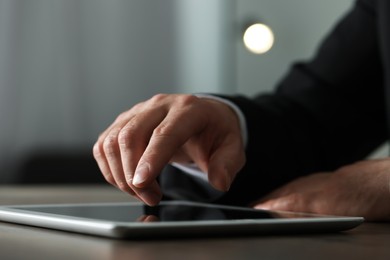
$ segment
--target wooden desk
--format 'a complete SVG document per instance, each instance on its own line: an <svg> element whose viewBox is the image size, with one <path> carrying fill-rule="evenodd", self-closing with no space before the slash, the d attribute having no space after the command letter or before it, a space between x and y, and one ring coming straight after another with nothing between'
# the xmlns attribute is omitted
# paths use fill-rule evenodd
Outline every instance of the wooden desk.
<svg viewBox="0 0 390 260"><path fill-rule="evenodd" d="M12 259L117 259L182 259L186 260L195 259L209 260L224 259L311 259L319 260L324 259L365 259L390 259L390 223L376 224L366 223L350 231L343 233L316 235L274 236L212 238L196 239L184 239L144 241L126 241L109 239L50 230L4 223L0 223L0 258L5 260ZM18 187L0 186L0 204L60 203L126 201L132 200L126 195L108 186L50 187Z"/></svg>

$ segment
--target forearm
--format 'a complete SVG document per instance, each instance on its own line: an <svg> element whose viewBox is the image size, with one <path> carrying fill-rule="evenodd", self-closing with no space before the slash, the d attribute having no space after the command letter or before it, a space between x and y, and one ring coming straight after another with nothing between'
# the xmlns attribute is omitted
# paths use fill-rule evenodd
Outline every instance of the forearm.
<svg viewBox="0 0 390 260"><path fill-rule="evenodd" d="M297 177L315 172L335 170L339 167L364 158L387 138L385 113L383 81L375 24L375 10L370 10L374 7L359 1L355 7L339 24L324 41L318 52L310 62L295 65L273 93L269 95L260 95L253 99L242 97L227 97L239 107L245 116L248 130L248 144L246 148L247 161L245 166L238 175L226 199L235 203L245 203Z"/></svg>

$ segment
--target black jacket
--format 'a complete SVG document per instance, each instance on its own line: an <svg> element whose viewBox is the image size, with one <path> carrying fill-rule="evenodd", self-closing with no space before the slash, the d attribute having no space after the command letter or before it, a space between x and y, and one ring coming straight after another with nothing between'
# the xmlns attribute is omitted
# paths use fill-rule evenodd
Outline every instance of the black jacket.
<svg viewBox="0 0 390 260"><path fill-rule="evenodd" d="M340 22L323 42L314 58L309 62L295 64L289 73L281 82L274 93L267 95L260 95L252 99L240 96L226 97L239 106L246 117L248 130L247 163L237 176L229 192L220 199L219 203L238 204L244 205L260 197L271 190L299 176L317 172L330 171L364 158L388 138L390 93L390 0L361 0L356 2L355 6ZM162 187L166 193L177 197L194 199L203 196L201 189L184 187L185 177L175 170L169 169L162 174Z"/></svg>

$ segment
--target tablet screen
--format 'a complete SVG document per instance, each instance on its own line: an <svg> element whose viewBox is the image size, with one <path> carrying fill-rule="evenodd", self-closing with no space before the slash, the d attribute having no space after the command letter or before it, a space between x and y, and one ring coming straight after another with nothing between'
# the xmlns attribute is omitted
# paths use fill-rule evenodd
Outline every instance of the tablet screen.
<svg viewBox="0 0 390 260"><path fill-rule="evenodd" d="M158 206L150 207L140 203L111 203L77 204L27 205L20 205L0 207L0 221L4 221L35 226L109 237L122 238L137 238L179 236L193 236L239 234L262 234L292 232L302 233L307 232L326 232L348 230L362 223L364 219L359 217L347 217L325 216L303 213L266 211L248 208L183 201L163 201Z"/></svg>
<svg viewBox="0 0 390 260"><path fill-rule="evenodd" d="M97 205L77 205L56 207L44 206L29 208L31 207L12 207L15 209L27 210L37 212L83 218L96 219L117 222L167 222L190 221L230 220L255 219L295 218L310 218L315 215L299 213L286 212L282 213L234 207L214 206L192 203L177 203L161 202L158 206L152 207L140 204L115 204L107 205L103 204Z"/></svg>

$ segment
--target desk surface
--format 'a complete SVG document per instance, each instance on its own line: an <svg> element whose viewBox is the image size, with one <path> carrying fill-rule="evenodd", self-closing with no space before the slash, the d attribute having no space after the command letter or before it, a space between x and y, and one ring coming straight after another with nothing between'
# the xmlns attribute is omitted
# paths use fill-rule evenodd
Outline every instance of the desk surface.
<svg viewBox="0 0 390 260"><path fill-rule="evenodd" d="M204 260L211 259L314 259L390 259L390 223L377 224L366 223L350 231L337 234L273 236L210 238L143 241L116 240L43 229L4 223L0 223L0 259L92 259L96 260L105 259L200 259ZM108 186L44 187L20 187L0 186L0 204L64 203L83 202L117 202L133 200L126 195Z"/></svg>

